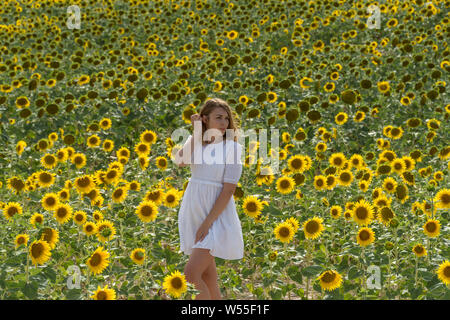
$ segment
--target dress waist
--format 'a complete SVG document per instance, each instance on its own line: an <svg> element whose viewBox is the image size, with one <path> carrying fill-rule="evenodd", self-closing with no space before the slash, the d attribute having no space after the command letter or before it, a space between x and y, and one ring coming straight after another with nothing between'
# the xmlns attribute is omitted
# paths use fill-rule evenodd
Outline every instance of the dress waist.
<svg viewBox="0 0 450 320"><path fill-rule="evenodd" d="M216 182L202 179L190 177L189 182L195 182L205 184L212 185L218 187L223 187L223 183Z"/></svg>

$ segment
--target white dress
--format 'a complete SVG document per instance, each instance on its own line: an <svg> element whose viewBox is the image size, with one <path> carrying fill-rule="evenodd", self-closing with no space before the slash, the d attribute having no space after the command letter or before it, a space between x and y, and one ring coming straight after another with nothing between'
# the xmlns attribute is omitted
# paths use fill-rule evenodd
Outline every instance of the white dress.
<svg viewBox="0 0 450 320"><path fill-rule="evenodd" d="M207 234L202 241L194 243L197 231L210 212L222 190L224 182L237 184L242 172L242 164L241 160L242 148L241 144L231 140L226 140L203 146L199 144L191 155L191 177L182 198L178 216L178 221L180 241L180 250L189 256L194 248L201 248L210 249L210 254L216 257L229 260L242 259L244 247L241 224L236 209L233 195L224 210L212 224ZM193 138L191 134L186 142Z"/></svg>

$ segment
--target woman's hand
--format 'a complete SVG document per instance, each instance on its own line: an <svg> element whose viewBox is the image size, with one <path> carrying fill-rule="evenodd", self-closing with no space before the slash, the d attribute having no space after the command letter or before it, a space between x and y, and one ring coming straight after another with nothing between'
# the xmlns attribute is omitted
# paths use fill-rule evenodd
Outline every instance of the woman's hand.
<svg viewBox="0 0 450 320"><path fill-rule="evenodd" d="M202 241L209 232L209 230L212 224L206 218L205 220L201 225L198 230L196 234L195 242L193 243L197 243L198 241Z"/></svg>
<svg viewBox="0 0 450 320"><path fill-rule="evenodd" d="M194 114L192 115L191 115L190 119L193 126L194 126L194 121L201 121L201 117L200 114Z"/></svg>

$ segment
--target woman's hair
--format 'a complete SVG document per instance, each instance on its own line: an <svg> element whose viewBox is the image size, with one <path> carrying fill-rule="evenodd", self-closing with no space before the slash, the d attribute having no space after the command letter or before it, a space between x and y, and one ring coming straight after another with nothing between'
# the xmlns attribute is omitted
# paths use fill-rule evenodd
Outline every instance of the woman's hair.
<svg viewBox="0 0 450 320"><path fill-rule="evenodd" d="M227 112L229 119L228 129L233 129L234 135L231 137L227 136L227 131L223 136L224 140L228 140L232 139L233 141L237 142L238 138L238 124L239 120L236 115L226 101L219 98L210 98L204 103L200 109L199 113L201 117L205 116L209 116L210 113L215 109L219 107L223 108ZM206 132L207 128L206 124L202 122L202 138Z"/></svg>

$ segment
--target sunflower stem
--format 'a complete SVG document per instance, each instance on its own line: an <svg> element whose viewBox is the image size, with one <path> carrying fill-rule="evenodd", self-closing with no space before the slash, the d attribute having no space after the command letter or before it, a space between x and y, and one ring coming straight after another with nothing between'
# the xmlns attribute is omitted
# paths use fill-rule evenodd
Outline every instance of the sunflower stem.
<svg viewBox="0 0 450 320"><path fill-rule="evenodd" d="M29 281L29 262L30 258L29 260L29 255L27 251L27 258L26 273L26 282L28 285Z"/></svg>
<svg viewBox="0 0 450 320"><path fill-rule="evenodd" d="M416 259L415 264L415 287L417 287L417 283L418 269L418 258L416 254L415 261Z"/></svg>

